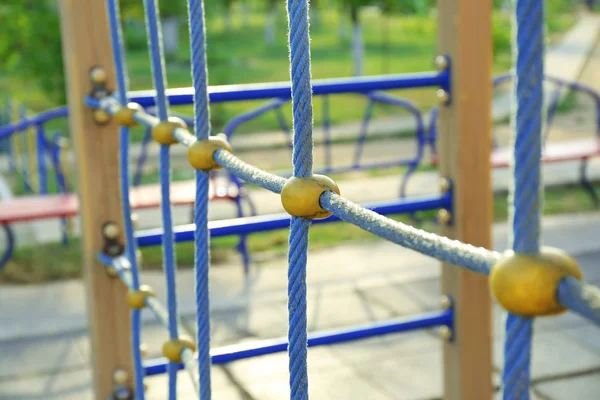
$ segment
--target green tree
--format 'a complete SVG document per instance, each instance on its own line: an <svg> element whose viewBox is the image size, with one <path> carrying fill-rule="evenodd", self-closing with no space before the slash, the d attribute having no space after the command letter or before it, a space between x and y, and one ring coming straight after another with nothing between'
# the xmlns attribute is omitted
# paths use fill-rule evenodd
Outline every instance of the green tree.
<svg viewBox="0 0 600 400"><path fill-rule="evenodd" d="M0 6L0 19L2 23L3 38L0 42L0 59L4 60L2 66L5 71L14 74L31 83L39 85L53 103L63 104L65 100L64 78L59 17L55 2L47 0L4 0Z"/></svg>

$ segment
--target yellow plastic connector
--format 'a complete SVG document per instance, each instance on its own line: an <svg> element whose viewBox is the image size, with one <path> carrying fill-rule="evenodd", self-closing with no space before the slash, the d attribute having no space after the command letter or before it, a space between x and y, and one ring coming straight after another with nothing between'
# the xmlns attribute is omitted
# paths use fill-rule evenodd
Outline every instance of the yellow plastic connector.
<svg viewBox="0 0 600 400"><path fill-rule="evenodd" d="M163 344L162 351L163 355L171 362L182 362L181 356L182 352L185 348L189 349L193 352L197 351L196 350L196 343L192 340L188 338L184 337L179 337L181 338L168 341Z"/></svg>
<svg viewBox="0 0 600 400"><path fill-rule="evenodd" d="M117 123L122 126L130 127L134 127L138 125L138 122L134 118L134 114L143 108L137 103L129 102L126 107L121 108L114 114L114 118Z"/></svg>
<svg viewBox="0 0 600 400"><path fill-rule="evenodd" d="M106 110L102 109L95 109L93 112L93 118L96 123L102 125L106 124L110 121L111 117L109 113Z"/></svg>
<svg viewBox="0 0 600 400"><path fill-rule="evenodd" d="M188 149L187 156L190 165L197 170L209 171L219 169L222 167L213 159L214 152L220 148L232 153L232 149L226 138L220 135L216 136L210 136L208 139L194 142Z"/></svg>
<svg viewBox="0 0 600 400"><path fill-rule="evenodd" d="M301 178L293 177L288 180L282 189L281 198L282 204L285 210L292 216L301 217L312 219L324 219L331 215L331 213L323 209L320 204L320 196L326 191L332 191L339 195L340 191L335 182L327 176L317 174L307 178Z"/></svg>
<svg viewBox="0 0 600 400"><path fill-rule="evenodd" d="M146 304L146 298L156 296L153 290L150 286L146 285L141 285L138 291L130 291L127 293L127 297L126 301L130 308L135 309L140 309L145 308Z"/></svg>
<svg viewBox="0 0 600 400"><path fill-rule="evenodd" d="M568 254L562 250L549 247L543 247L539 256L517 254L512 251L506 251L493 267L490 274L490 286L495 298L508 311L517 315L529 317L555 315L564 312L565 308L560 305L557 300L558 285L563 278L571 276L579 280L583 279L581 271L576 261Z"/></svg>
<svg viewBox="0 0 600 400"><path fill-rule="evenodd" d="M174 130L178 128L187 129L187 124L181 118L175 117L169 117L167 121L163 121L158 124L152 128L152 138L157 142L162 145L170 145L178 143L173 134Z"/></svg>

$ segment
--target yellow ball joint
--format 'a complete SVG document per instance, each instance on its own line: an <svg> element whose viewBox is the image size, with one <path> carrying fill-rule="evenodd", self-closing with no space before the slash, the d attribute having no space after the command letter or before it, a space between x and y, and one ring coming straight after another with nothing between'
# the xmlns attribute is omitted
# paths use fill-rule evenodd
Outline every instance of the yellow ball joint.
<svg viewBox="0 0 600 400"><path fill-rule="evenodd" d="M188 149L187 156L190 165L197 170L209 171L212 170L220 169L221 167L213 158L215 151L222 149L232 153L232 148L228 142L223 136L218 135L216 136L210 136L208 139L194 142Z"/></svg>
<svg viewBox="0 0 600 400"><path fill-rule="evenodd" d="M155 293L151 287L147 285L141 285L137 291L128 291L126 301L130 308L135 309L140 309L145 308L146 304L146 299L149 297L154 297Z"/></svg>
<svg viewBox="0 0 600 400"><path fill-rule="evenodd" d="M117 123L122 126L130 127L134 127L138 125L138 122L134 118L135 113L142 110L142 108L139 104L131 102L126 105L128 106L120 108L114 115L114 118Z"/></svg>
<svg viewBox="0 0 600 400"><path fill-rule="evenodd" d="M506 251L493 267L490 274L490 286L497 301L508 311L514 314L527 317L543 316L559 314L567 310L557 302L557 292L559 283L563 278L571 276L579 280L583 279L581 271L576 261L565 252L559 249L544 246L538 256L517 254L512 251Z"/></svg>
<svg viewBox="0 0 600 400"><path fill-rule="evenodd" d="M197 351L196 350L196 343L192 340L183 336L178 339L176 339L165 342L162 347L162 353L169 361L174 362L181 362L182 360L181 354L185 348L189 349L193 352Z"/></svg>
<svg viewBox="0 0 600 400"><path fill-rule="evenodd" d="M187 129L187 124L181 118L175 117L169 117L167 121L163 121L158 124L152 128L151 134L153 139L157 142L162 145L170 145L178 143L173 134L174 130L178 128Z"/></svg>
<svg viewBox="0 0 600 400"><path fill-rule="evenodd" d="M320 196L326 191L332 191L339 195L340 191L335 182L327 176L317 174L307 178L292 177L287 181L282 190L281 197L282 204L286 212L293 216L314 219L324 219L331 215L331 213L323 209L320 204Z"/></svg>

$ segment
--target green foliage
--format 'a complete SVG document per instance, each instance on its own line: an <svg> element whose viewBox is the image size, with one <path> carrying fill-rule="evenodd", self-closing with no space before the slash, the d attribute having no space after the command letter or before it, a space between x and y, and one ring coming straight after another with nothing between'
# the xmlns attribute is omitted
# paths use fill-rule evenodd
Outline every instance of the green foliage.
<svg viewBox="0 0 600 400"><path fill-rule="evenodd" d="M0 20L2 24L3 38L0 42L0 59L5 60L3 67L9 72L33 84L39 85L41 89L57 103L61 104L65 102L64 79L58 10L53 6L54 2L43 0L28 1L20 0L4 0L0 8Z"/></svg>

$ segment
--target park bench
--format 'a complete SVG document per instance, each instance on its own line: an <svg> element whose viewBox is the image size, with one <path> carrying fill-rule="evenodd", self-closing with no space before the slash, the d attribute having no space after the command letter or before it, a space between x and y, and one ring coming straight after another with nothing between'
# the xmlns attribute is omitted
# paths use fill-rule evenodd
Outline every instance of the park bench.
<svg viewBox="0 0 600 400"><path fill-rule="evenodd" d="M54 119L65 117L69 113L64 107L29 118L23 118L14 124L0 125L0 140L10 147L9 141L14 139L15 135L28 129L35 128L36 140L39 145L34 148L41 156L35 155L40 182L46 182L38 186L39 190L36 194L23 164L22 170L11 156L9 160L12 168L24 180L26 189L33 193L8 199L0 199L0 227L4 230L5 242L5 250L0 256L0 269L9 260L14 250L15 236L11 224L61 218L63 222L63 243L67 240L66 220L79 215L79 205L77 195L70 190L66 175L61 162L61 154L66 148L64 144L65 139L55 135L52 140L47 139L43 128L45 123ZM231 201L236 204L239 216L243 216L241 198L245 197L239 185L232 181L225 183L216 180L214 175L211 175L209 190L209 201ZM159 184L141 185L139 183L130 190L130 198L132 209L137 210L156 208L160 206L161 193ZM171 205L176 206L193 205L196 199L195 180L172 182L171 193ZM48 193L45 175L48 169L47 160L51 162L50 167L56 175L58 193ZM244 237L240 238L238 249L242 255L246 268L249 261Z"/></svg>
<svg viewBox="0 0 600 400"><path fill-rule="evenodd" d="M600 156L600 95L590 87L581 83L567 81L551 76L546 76L545 81L553 86L547 102L546 126L543 135L543 144L542 163L547 164L574 161L580 161L579 178L579 183L589 194L595 206L599 205L600 199L588 175L588 165L589 159ZM562 93L565 88L589 95L594 102L596 113L596 130L594 136L587 138L579 138L553 142L548 140L551 125L557 110ZM493 168L509 168L513 154L511 148L499 146L494 138L490 161ZM436 149L437 129L436 125L438 112L435 108L432 112L428 132L428 139L432 154L431 164L437 165L437 154ZM494 88L512 79L510 73L496 77L493 81Z"/></svg>

